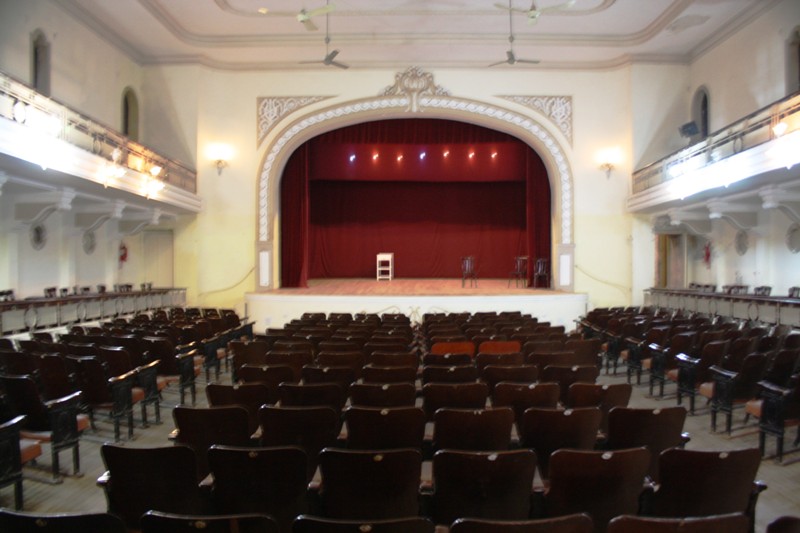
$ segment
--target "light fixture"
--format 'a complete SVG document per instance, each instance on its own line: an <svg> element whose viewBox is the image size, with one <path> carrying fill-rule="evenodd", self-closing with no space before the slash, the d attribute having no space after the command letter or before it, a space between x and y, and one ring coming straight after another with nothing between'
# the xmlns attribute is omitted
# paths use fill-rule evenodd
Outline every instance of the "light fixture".
<svg viewBox="0 0 800 533"><path fill-rule="evenodd" d="M426 156L426 151L425 153L424 151L419 154L419 158L420 160L424 160Z"/></svg>
<svg viewBox="0 0 800 533"><path fill-rule="evenodd" d="M788 124L783 121L779 122L773 126L772 130L776 137L780 137L786 132L788 128Z"/></svg>
<svg viewBox="0 0 800 533"><path fill-rule="evenodd" d="M351 163L355 161L356 160L356 156L355 154L351 154L349 157L349 160Z"/></svg>
<svg viewBox="0 0 800 533"><path fill-rule="evenodd" d="M604 171L607 179L610 178L610 174L622 160L621 150L618 148L607 148L599 152L597 156L598 166L599 169Z"/></svg>
<svg viewBox="0 0 800 533"><path fill-rule="evenodd" d="M206 155L212 162L217 171L218 176L222 174L222 170L228 166L229 162L233 155L233 148L231 145L223 143L211 143L206 148Z"/></svg>
<svg viewBox="0 0 800 533"><path fill-rule="evenodd" d="M398 155L396 159L397 159L397 162L401 162L403 159L403 155L401 154L399 155Z"/></svg>
<svg viewBox="0 0 800 533"><path fill-rule="evenodd" d="M149 172L152 177L157 178L160 174L162 170L162 167L156 164L154 164L150 167Z"/></svg>

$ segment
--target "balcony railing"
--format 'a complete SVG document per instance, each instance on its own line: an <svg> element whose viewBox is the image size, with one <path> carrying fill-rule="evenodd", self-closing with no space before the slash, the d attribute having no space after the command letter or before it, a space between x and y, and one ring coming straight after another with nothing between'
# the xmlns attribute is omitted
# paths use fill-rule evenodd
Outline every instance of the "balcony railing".
<svg viewBox="0 0 800 533"><path fill-rule="evenodd" d="M679 177L687 171L712 163L717 162L775 139L780 134L775 132L775 127L781 123L787 125L780 135L784 135L800 128L800 93L796 93L755 112L727 126L698 142L635 171L633 175L632 193L635 195Z"/></svg>
<svg viewBox="0 0 800 533"><path fill-rule="evenodd" d="M147 172L154 166L162 167L159 180L194 194L197 190L197 176L196 171L177 161L164 156L140 144L129 139L119 132L68 107L40 94L34 89L0 72L0 117L27 123L36 122L54 136L72 145L106 158L123 167L140 172Z"/></svg>

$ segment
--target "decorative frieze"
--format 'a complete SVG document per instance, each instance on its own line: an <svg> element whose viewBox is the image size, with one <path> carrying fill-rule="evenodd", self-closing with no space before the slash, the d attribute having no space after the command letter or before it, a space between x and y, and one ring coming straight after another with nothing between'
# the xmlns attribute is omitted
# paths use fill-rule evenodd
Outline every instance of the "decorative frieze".
<svg viewBox="0 0 800 533"><path fill-rule="evenodd" d="M257 99L258 132L257 139L257 144L260 144L266 137L269 131L285 116L298 109L309 105L333 97L331 96L290 96L286 97L261 97Z"/></svg>

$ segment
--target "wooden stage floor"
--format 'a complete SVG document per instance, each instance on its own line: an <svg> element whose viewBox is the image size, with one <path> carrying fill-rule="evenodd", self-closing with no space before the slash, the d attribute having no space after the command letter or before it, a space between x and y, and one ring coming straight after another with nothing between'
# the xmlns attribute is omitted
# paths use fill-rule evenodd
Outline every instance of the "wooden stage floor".
<svg viewBox="0 0 800 533"><path fill-rule="evenodd" d="M307 288L284 288L268 292L272 293L306 295L398 295L438 296L442 295L463 296L496 295L542 295L563 294L562 292L547 288L517 287L513 281L509 284L508 279L479 279L476 286L470 286L468 281L463 288L460 278L449 279L435 278L396 278L390 281L378 281L374 279L354 278L344 278L340 279L309 279Z"/></svg>

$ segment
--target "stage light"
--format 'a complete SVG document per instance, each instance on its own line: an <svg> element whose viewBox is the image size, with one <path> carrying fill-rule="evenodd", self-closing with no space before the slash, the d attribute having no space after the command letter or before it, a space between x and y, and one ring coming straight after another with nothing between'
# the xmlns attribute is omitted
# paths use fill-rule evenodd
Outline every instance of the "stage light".
<svg viewBox="0 0 800 533"><path fill-rule="evenodd" d="M396 159L397 159L398 162L401 162L403 159L403 155L401 154L402 155L398 155Z"/></svg>
<svg viewBox="0 0 800 533"><path fill-rule="evenodd" d="M443 157L447 158L448 157L449 157L450 152L448 151L450 150L445 150L443 153Z"/></svg>
<svg viewBox="0 0 800 533"><path fill-rule="evenodd" d="M497 152L493 152L491 155L492 160L493 159L497 159L496 158L498 154Z"/></svg>
<svg viewBox="0 0 800 533"><path fill-rule="evenodd" d="M475 155L475 154L474 150L473 152L470 152L468 156L470 158L468 159L473 159Z"/></svg>
<svg viewBox="0 0 800 533"><path fill-rule="evenodd" d="M377 153L373 153L372 158L373 161L377 161L379 156L380 155L376 152Z"/></svg>
<svg viewBox="0 0 800 533"><path fill-rule="evenodd" d="M356 160L356 156L355 154L351 154L349 157L349 160L351 163L355 161Z"/></svg>
<svg viewBox="0 0 800 533"><path fill-rule="evenodd" d="M421 152L419 156L420 161L421 160L424 160L426 156L426 152Z"/></svg>

